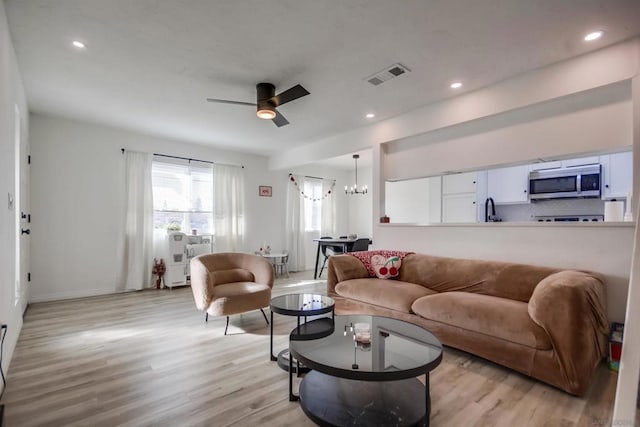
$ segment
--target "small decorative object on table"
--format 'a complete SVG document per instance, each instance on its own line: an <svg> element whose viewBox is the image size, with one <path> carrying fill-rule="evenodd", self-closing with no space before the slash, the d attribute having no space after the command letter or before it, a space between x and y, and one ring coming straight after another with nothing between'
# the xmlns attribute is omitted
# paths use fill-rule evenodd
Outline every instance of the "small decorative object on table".
<svg viewBox="0 0 640 427"><path fill-rule="evenodd" d="M353 233L354 234L349 234L348 237L350 240L354 240L357 239L357 234Z"/></svg>
<svg viewBox="0 0 640 427"><path fill-rule="evenodd" d="M613 371L618 372L620 363L623 339L624 328L624 324L622 323L613 322L611 326L609 341L609 366Z"/></svg>
<svg viewBox="0 0 640 427"><path fill-rule="evenodd" d="M152 270L152 274L154 274L157 276L156 281L156 288L160 290L162 283L166 270L166 266L163 259L161 258L159 262L155 257L154 260L154 265Z"/></svg>
<svg viewBox="0 0 640 427"><path fill-rule="evenodd" d="M369 323L354 323L354 339L356 342L356 347L364 351L369 351L371 348L371 332Z"/></svg>

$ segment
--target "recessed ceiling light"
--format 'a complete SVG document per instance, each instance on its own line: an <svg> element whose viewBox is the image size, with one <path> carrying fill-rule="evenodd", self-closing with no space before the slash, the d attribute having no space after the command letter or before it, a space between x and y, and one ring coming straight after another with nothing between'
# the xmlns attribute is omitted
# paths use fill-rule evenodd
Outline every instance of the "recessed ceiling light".
<svg viewBox="0 0 640 427"><path fill-rule="evenodd" d="M365 117L371 119L369 118L374 118L375 116L375 114L373 113L367 113Z"/></svg>
<svg viewBox="0 0 640 427"><path fill-rule="evenodd" d="M460 82L455 82L450 85L450 87L453 89L457 89L461 87L462 87L462 83Z"/></svg>
<svg viewBox="0 0 640 427"><path fill-rule="evenodd" d="M604 32L605 31L600 30L589 33L584 38L585 41L593 41L598 39L601 38Z"/></svg>
<svg viewBox="0 0 640 427"><path fill-rule="evenodd" d="M79 49L82 49L86 48L86 44L80 41L76 40L75 39L72 43L73 46Z"/></svg>

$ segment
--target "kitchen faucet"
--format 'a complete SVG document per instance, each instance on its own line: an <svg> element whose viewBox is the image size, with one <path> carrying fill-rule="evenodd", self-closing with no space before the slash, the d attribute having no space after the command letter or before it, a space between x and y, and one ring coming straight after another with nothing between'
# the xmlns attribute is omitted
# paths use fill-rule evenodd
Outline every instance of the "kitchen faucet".
<svg viewBox="0 0 640 427"><path fill-rule="evenodd" d="M489 196L485 201L485 222L496 222L501 220L496 217L496 215L495 204L493 199ZM491 206L491 214L489 214L489 203Z"/></svg>

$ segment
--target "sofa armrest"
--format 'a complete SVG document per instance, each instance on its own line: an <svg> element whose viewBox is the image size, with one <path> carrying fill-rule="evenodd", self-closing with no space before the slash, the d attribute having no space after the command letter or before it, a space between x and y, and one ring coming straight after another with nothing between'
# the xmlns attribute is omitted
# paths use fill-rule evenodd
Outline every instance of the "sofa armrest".
<svg viewBox="0 0 640 427"><path fill-rule="evenodd" d="M254 276L256 284L257 283L263 284L273 288L275 275L274 274L273 264L263 257L261 256L247 255L247 263L243 267L250 271Z"/></svg>
<svg viewBox="0 0 640 427"><path fill-rule="evenodd" d="M327 295L335 294L335 287L338 283L346 280L369 277L367 270L363 263L357 258L351 255L346 254L344 255L335 255L330 257L327 272Z"/></svg>
<svg viewBox="0 0 640 427"><path fill-rule="evenodd" d="M569 389L575 390L576 394L584 392L594 368L606 354L606 347L608 332L608 322L606 308L606 293L603 279L593 274L579 271L562 271L548 276L537 284L528 305L528 312L532 319L546 331L550 338L553 348L557 355Z"/></svg>
<svg viewBox="0 0 640 427"><path fill-rule="evenodd" d="M193 293L196 306L198 309L203 311L207 309L213 296L213 289L214 285L208 269L198 256L190 261L190 274L191 288Z"/></svg>

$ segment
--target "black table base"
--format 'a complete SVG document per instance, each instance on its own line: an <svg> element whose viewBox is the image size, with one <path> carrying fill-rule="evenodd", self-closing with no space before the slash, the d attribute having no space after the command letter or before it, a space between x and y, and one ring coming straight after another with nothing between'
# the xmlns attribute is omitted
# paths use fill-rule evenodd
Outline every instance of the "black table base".
<svg viewBox="0 0 640 427"><path fill-rule="evenodd" d="M277 359L277 363L280 368L288 372L290 364L289 361L290 354L289 349L284 349L278 354ZM310 371L310 369L298 363L294 357L292 365L292 374L298 374L298 366L300 374L306 373Z"/></svg>
<svg viewBox="0 0 640 427"><path fill-rule="evenodd" d="M299 396L301 406L306 415L320 426L378 426L382 425L405 426L417 426L428 425L430 412L429 391L417 378L383 382L350 380L326 375L316 371L312 371L305 376L300 385ZM419 397L424 396L426 391L427 397L427 406L425 409L425 401Z"/></svg>

